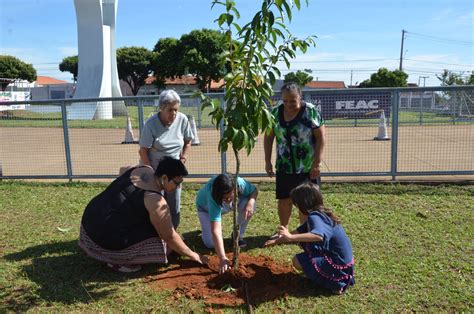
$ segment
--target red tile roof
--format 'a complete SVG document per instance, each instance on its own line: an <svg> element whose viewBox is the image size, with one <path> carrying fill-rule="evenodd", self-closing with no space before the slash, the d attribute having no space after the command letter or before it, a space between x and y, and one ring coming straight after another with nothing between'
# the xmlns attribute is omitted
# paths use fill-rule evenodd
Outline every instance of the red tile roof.
<svg viewBox="0 0 474 314"><path fill-rule="evenodd" d="M309 88L346 88L344 81L314 81L307 83L305 86Z"/></svg>
<svg viewBox="0 0 474 314"><path fill-rule="evenodd" d="M181 77L167 78L165 81L165 85L196 85L197 83L195 77L191 76L185 76ZM215 82L217 81L212 81L211 84L211 89L222 89L225 83L223 79L219 80L221 81ZM154 83L156 79L154 76L149 76L149 77L145 79L145 85L150 85Z"/></svg>
<svg viewBox="0 0 474 314"><path fill-rule="evenodd" d="M69 83L67 81L59 80L51 77L43 76L37 76L36 83L36 85L52 85L65 84Z"/></svg>
<svg viewBox="0 0 474 314"><path fill-rule="evenodd" d="M196 80L194 77L190 76L189 77L183 76L185 77L181 77L167 78L165 81L165 85L194 85L196 84ZM145 83L146 85L150 85L154 83L156 81L156 77L152 76L150 76L145 79Z"/></svg>
<svg viewBox="0 0 474 314"><path fill-rule="evenodd" d="M306 84L305 86L309 88L317 88L321 89L328 88L326 89L333 88L346 88L344 81L313 81ZM165 85L196 85L196 79L191 76L187 77L181 77L169 78L165 80ZM219 82L213 81L212 80L210 89L220 89L224 87L225 83L222 78ZM151 85L157 79L153 76L149 76L145 81L145 85Z"/></svg>
<svg viewBox="0 0 474 314"><path fill-rule="evenodd" d="M224 88L225 84L225 83L224 79L221 79L221 80L217 82L215 81L211 81L211 84L210 89L220 89Z"/></svg>

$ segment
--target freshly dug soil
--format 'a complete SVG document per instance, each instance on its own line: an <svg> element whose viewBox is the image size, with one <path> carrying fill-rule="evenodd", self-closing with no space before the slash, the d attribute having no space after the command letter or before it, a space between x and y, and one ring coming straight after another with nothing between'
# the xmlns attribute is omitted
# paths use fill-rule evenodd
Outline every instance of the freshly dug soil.
<svg viewBox="0 0 474 314"><path fill-rule="evenodd" d="M254 257L242 252L239 256L239 267L238 271L218 275L219 262L217 256L211 256L208 267L202 266L187 260L179 260L176 264L149 278L154 289L161 290L166 289L174 291L173 296L177 299L184 297L192 299L202 299L206 304L213 305L236 306L246 303L247 295L249 304L254 305L267 301L284 298L290 295L304 296L308 294L307 280L295 273L289 263L279 263L267 256L262 255Z"/></svg>

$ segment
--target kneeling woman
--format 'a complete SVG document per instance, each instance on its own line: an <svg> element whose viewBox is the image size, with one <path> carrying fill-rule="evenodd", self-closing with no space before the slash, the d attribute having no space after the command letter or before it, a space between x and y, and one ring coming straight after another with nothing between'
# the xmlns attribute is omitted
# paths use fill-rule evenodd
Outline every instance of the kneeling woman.
<svg viewBox="0 0 474 314"><path fill-rule="evenodd" d="M84 212L81 225L79 245L89 256L99 261L107 263L109 267L122 272L130 272L140 270L140 264L151 263L167 263L167 254L172 250L199 263L206 263L206 258L191 250L183 241L173 228L170 211L161 191L169 193L177 189L183 181L183 177L189 173L181 161L169 157L165 157L154 172L150 166L139 166L128 169L115 180L102 192L91 200Z"/></svg>
<svg viewBox="0 0 474 314"><path fill-rule="evenodd" d="M232 175L225 173L210 179L199 191L196 198L196 205L201 226L202 234L202 239L206 247L215 249L220 261L219 271L222 273L230 269L230 262L226 257L223 242L221 220L221 215L232 211L232 201L234 198L234 193L235 181ZM242 178L238 177L237 181L238 199L238 222L240 229L240 233L239 246L246 247L246 242L242 239L249 221L255 211L256 203L255 203L258 192L255 186Z"/></svg>

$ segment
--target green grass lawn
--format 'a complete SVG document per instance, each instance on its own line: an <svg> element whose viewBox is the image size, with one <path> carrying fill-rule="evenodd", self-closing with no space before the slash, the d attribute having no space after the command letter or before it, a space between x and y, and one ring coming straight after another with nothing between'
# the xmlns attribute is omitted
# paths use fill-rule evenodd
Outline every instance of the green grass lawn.
<svg viewBox="0 0 474 314"><path fill-rule="evenodd" d="M474 233L474 185L451 185L429 186L422 185L326 184L323 188L327 204L334 208L353 243L356 266L356 285L343 296L318 295L316 289L313 297L293 297L256 305L255 312L384 312L417 311L440 312L472 312L474 308L474 249L472 237ZM110 312L124 311L129 312L203 312L206 308L202 301L183 298L173 302L169 292L156 292L147 281L157 272L158 265L149 265L137 274L129 275L114 273L103 265L87 257L78 249L77 242L82 211L91 198L103 189L106 185L81 183L65 184L22 183L0 180L0 246L2 254L0 268L0 311ZM292 255L298 252L297 246L281 246L265 249L259 248L268 235L273 233L277 224L273 184L259 184L258 210L249 225L247 236L249 246L245 251L250 255L266 254L283 263L289 263ZM199 185L185 184L182 199L182 223L179 229L190 247L207 254L200 242L198 220L194 207L194 198ZM230 214L223 221L225 236L231 234ZM293 213L292 227L296 227L297 213ZM235 312L227 307L224 312Z"/></svg>

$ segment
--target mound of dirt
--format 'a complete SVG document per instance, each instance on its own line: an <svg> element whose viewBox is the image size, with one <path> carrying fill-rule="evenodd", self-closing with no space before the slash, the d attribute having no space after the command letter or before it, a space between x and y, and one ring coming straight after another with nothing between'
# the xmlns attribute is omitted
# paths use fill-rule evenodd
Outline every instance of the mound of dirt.
<svg viewBox="0 0 474 314"><path fill-rule="evenodd" d="M255 305L266 301L284 298L290 295L305 296L308 292L305 288L307 280L295 273L289 263L278 263L266 255L252 256L241 252L239 256L239 269L234 272L228 272L219 276L218 271L219 262L217 256L211 256L208 267L202 266L187 260L179 260L176 264L149 278L154 289L161 290L166 289L174 291L173 296L177 299L184 297L192 299L202 299L207 305L215 305L236 306L245 304L248 299L248 304Z"/></svg>

